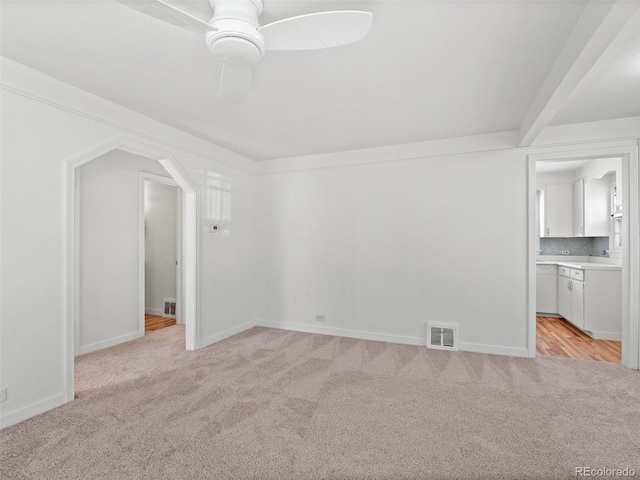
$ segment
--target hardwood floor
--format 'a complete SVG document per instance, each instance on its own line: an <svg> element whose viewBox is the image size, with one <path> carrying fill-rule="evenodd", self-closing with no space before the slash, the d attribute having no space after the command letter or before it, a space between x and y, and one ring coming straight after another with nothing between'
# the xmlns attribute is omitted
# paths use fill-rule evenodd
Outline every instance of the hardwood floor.
<svg viewBox="0 0 640 480"><path fill-rule="evenodd" d="M621 363L621 342L615 341L593 339L563 319L548 317L537 317L536 340L536 349L538 354L545 355L601 361L615 363Z"/></svg>
<svg viewBox="0 0 640 480"><path fill-rule="evenodd" d="M175 318L166 318L161 316L149 314L145 314L145 334L157 330L177 324Z"/></svg>

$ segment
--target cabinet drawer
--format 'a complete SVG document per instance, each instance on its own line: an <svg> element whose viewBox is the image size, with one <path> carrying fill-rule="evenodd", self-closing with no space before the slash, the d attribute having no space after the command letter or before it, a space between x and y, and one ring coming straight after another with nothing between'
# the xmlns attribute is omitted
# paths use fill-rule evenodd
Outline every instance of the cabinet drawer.
<svg viewBox="0 0 640 480"><path fill-rule="evenodd" d="M557 265L545 264L538 264L540 265L536 265L536 274L539 275L554 275L554 277L557 273Z"/></svg>
<svg viewBox="0 0 640 480"><path fill-rule="evenodd" d="M573 279L580 281L584 281L584 270L574 269L570 269L571 273L570 277Z"/></svg>
<svg viewBox="0 0 640 480"><path fill-rule="evenodd" d="M570 272L572 270L568 267L562 266L558 266L558 274L564 276L569 277L571 276Z"/></svg>

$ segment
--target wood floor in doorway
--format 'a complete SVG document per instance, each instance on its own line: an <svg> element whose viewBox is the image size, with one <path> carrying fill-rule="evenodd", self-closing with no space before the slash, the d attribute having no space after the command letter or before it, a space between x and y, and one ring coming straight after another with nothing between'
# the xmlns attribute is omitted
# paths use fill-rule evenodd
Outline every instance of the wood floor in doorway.
<svg viewBox="0 0 640 480"><path fill-rule="evenodd" d="M615 341L593 339L563 319L548 317L537 317L536 340L536 350L539 355L546 355L617 363L621 362L621 342Z"/></svg>
<svg viewBox="0 0 640 480"><path fill-rule="evenodd" d="M157 330L177 324L175 318L167 318L157 315L145 314L145 334Z"/></svg>

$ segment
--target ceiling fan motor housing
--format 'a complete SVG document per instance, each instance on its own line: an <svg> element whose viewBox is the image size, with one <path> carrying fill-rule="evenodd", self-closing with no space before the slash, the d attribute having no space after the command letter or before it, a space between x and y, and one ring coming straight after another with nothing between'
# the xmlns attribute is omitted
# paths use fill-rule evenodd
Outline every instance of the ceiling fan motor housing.
<svg viewBox="0 0 640 480"><path fill-rule="evenodd" d="M211 31L206 34L206 40L208 48L216 58L222 62L239 66L251 66L257 63L265 53L265 44L262 36L258 30L260 25L258 19L262 12L262 0L208 0L214 10L214 15L209 24L216 27L217 31Z"/></svg>

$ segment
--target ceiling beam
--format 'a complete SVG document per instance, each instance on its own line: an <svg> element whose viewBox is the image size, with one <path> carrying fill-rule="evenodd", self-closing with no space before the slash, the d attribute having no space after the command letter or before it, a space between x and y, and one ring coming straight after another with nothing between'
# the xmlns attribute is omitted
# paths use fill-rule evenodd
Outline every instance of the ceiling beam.
<svg viewBox="0 0 640 480"><path fill-rule="evenodd" d="M578 86L584 79L588 72L592 70L607 49L619 34L640 5L638 1L619 0L615 2L590 1L583 12L532 103L519 128L519 147L530 146L542 131L552 120Z"/></svg>

